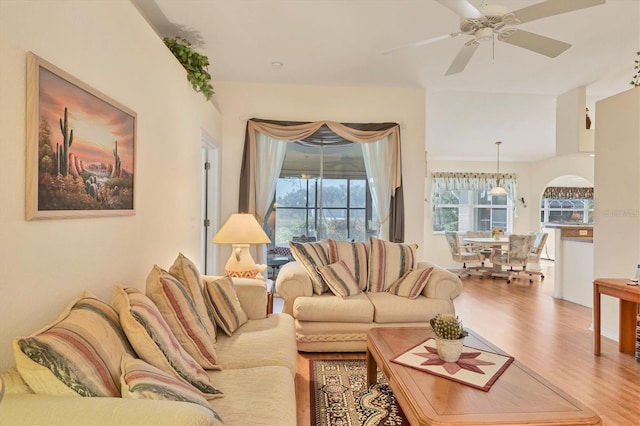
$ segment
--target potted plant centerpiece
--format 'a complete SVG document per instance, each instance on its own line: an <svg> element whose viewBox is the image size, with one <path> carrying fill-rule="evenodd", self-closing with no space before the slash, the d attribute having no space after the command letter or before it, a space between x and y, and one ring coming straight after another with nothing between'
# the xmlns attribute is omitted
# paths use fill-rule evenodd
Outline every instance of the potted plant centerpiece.
<svg viewBox="0 0 640 426"><path fill-rule="evenodd" d="M443 361L452 362L457 362L462 351L464 339L468 334L458 317L451 314L439 314L430 320L431 327L436 335L436 346L439 356Z"/></svg>

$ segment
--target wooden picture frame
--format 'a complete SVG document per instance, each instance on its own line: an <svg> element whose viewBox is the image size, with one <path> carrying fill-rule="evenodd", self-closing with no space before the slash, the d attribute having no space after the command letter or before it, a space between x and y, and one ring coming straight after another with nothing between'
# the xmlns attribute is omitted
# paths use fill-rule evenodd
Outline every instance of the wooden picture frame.
<svg viewBox="0 0 640 426"><path fill-rule="evenodd" d="M135 173L135 155L137 116L132 110L85 84L64 71L32 53L27 52L27 124L26 219L58 219L134 215Z"/></svg>

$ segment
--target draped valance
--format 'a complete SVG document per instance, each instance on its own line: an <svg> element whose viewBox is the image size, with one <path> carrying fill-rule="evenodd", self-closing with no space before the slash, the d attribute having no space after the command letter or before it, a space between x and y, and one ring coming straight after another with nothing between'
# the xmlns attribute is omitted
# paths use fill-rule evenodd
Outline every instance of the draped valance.
<svg viewBox="0 0 640 426"><path fill-rule="evenodd" d="M243 159L240 180L240 192L238 210L242 212L253 213L260 219L264 218L268 210L269 203L275 192L275 185L266 181L278 178L285 149L281 144L285 142L302 142L306 144L337 144L354 142L363 144L363 152L370 187L373 197L377 187L388 186L386 201L380 201L383 205L376 206L381 213L381 223L388 221L389 227L388 240L398 242L404 242L404 215L400 142L400 126L396 123L340 123L332 121L300 122L268 120L253 118L247 121ZM266 172L264 162L273 163L270 170ZM380 142L386 139L388 143L381 147ZM381 170L385 170L385 175L381 176ZM279 162L278 167L272 166Z"/></svg>
<svg viewBox="0 0 640 426"><path fill-rule="evenodd" d="M547 187L543 194L543 198L556 199L593 199L593 187Z"/></svg>

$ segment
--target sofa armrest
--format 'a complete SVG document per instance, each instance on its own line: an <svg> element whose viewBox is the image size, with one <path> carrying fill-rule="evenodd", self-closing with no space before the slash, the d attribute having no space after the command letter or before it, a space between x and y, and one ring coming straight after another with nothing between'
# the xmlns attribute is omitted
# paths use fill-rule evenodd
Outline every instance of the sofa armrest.
<svg viewBox="0 0 640 426"><path fill-rule="evenodd" d="M262 280L246 278L232 278L236 292L241 305L249 319L262 319L266 318L267 295L266 283ZM203 282L214 281L223 277L217 276L206 275L202 276Z"/></svg>
<svg viewBox="0 0 640 426"><path fill-rule="evenodd" d="M197 404L175 401L153 400L145 400L109 397L98 397L88 398L69 396L57 396L26 394L6 394L0 404L0 424L5 425L45 425L150 425L210 425L221 424L214 417L212 412Z"/></svg>
<svg viewBox="0 0 640 426"><path fill-rule="evenodd" d="M298 261L292 261L282 266L279 271L276 281L276 293L284 300L283 312L293 316L293 305L296 298L302 296L313 296L313 288L311 280L303 266Z"/></svg>
<svg viewBox="0 0 640 426"><path fill-rule="evenodd" d="M426 297L430 298L452 300L460 295L463 287L462 282L457 275L443 268L428 262L418 262L418 268L432 267L434 268L424 289L421 294Z"/></svg>

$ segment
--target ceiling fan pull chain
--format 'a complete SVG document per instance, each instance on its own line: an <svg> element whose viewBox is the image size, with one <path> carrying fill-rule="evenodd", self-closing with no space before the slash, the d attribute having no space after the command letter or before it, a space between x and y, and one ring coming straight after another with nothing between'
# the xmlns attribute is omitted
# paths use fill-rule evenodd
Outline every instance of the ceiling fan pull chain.
<svg viewBox="0 0 640 426"><path fill-rule="evenodd" d="M492 64L495 64L495 32L492 37Z"/></svg>

